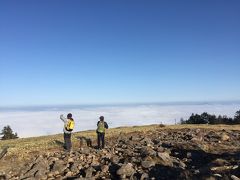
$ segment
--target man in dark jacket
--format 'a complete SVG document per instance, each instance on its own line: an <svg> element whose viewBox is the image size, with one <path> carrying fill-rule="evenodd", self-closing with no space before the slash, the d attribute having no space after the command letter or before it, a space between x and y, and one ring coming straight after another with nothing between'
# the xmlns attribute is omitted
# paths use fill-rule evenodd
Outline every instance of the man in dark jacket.
<svg viewBox="0 0 240 180"><path fill-rule="evenodd" d="M97 129L96 133L97 131L98 149L102 149L101 148L103 149L105 144L105 129L108 129L108 124L104 121L104 117L102 116L99 117L100 121L98 121L97 125Z"/></svg>

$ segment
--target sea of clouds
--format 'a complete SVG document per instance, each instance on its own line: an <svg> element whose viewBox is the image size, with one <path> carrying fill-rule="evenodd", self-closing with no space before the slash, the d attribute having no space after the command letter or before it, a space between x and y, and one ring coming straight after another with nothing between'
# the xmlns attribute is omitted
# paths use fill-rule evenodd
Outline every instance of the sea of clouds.
<svg viewBox="0 0 240 180"><path fill-rule="evenodd" d="M216 103L205 103L201 104L156 104L134 105L125 105L91 106L66 106L56 107L12 108L0 108L0 129L9 124L15 133L16 131L20 137L28 137L61 133L63 128L63 123L59 117L62 114L67 115L67 113L71 112L75 121L75 131L90 130L96 129L96 124L98 120L99 116L103 115L111 128L113 127L126 126L140 125L157 124L161 123L166 124L173 124L180 121L180 117L186 119L193 113L201 113L206 112L217 115L226 115L230 117L233 117L236 111L240 110L240 103L214 104Z"/></svg>

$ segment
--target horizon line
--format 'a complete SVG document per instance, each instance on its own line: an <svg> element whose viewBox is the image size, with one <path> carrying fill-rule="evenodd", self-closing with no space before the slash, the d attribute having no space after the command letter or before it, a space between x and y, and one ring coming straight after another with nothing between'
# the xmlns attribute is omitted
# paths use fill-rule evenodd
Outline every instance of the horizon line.
<svg viewBox="0 0 240 180"><path fill-rule="evenodd" d="M212 104L214 103L219 104L240 103L240 100L215 100L213 101L167 101L149 102L125 102L107 103L73 103L59 104L42 104L24 105L10 105L4 106L0 105L0 109L21 108L28 108L47 107L59 107L84 106L111 106L138 105L185 105L204 104Z"/></svg>

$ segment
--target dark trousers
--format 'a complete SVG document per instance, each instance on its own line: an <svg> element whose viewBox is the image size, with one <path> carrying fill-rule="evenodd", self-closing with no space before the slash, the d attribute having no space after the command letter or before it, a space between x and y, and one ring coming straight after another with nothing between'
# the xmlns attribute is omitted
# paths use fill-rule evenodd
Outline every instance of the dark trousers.
<svg viewBox="0 0 240 180"><path fill-rule="evenodd" d="M104 148L105 143L104 139L105 137L105 133L98 133L100 132L97 133L98 139L98 148ZM101 147L101 145L102 145L102 146Z"/></svg>
<svg viewBox="0 0 240 180"><path fill-rule="evenodd" d="M70 151L72 146L71 139L71 133L67 134L69 133L64 133L64 146L67 151Z"/></svg>

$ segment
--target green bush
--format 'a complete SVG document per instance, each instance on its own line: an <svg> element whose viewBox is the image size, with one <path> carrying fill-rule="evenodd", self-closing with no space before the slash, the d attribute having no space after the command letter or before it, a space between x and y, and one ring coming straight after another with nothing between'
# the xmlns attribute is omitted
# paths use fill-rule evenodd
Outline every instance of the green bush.
<svg viewBox="0 0 240 180"><path fill-rule="evenodd" d="M10 126L8 125L3 128L1 133L0 134L1 135L3 135L1 139L4 140L10 139L14 139L18 138L18 137L17 133L14 134Z"/></svg>

